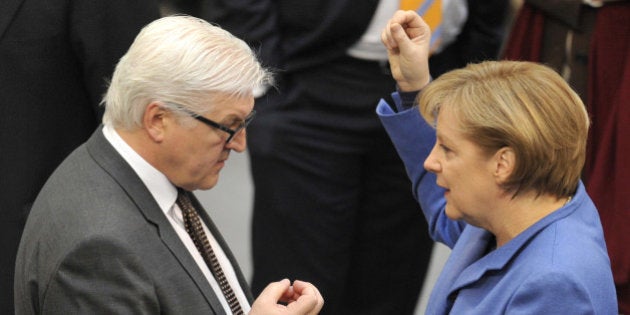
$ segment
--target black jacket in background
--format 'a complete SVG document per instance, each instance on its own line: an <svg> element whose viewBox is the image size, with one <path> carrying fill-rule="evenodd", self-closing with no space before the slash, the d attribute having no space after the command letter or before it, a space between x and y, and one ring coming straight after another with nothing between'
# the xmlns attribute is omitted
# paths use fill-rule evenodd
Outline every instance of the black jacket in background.
<svg viewBox="0 0 630 315"><path fill-rule="evenodd" d="M13 273L16 253L24 223L31 205L44 182L57 166L75 147L84 142L100 123L101 112L99 104L115 65L128 48L142 26L159 17L156 0L91 0L87 1L55 0L1 0L0 5L0 151L0 250L0 314L13 314Z"/></svg>

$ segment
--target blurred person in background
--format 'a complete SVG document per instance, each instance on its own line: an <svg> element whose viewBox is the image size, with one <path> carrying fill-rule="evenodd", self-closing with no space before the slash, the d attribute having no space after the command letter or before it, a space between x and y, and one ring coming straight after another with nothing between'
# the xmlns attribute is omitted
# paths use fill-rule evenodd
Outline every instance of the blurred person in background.
<svg viewBox="0 0 630 315"><path fill-rule="evenodd" d="M157 2L153 0L95 0L87 1L1 0L0 5L0 145L2 149L0 156L0 239L0 314L13 314L13 279L16 253L24 224L34 199L46 180L60 162L74 149L88 138L99 124L102 113L99 105L117 61L125 52L142 26L159 17Z"/></svg>

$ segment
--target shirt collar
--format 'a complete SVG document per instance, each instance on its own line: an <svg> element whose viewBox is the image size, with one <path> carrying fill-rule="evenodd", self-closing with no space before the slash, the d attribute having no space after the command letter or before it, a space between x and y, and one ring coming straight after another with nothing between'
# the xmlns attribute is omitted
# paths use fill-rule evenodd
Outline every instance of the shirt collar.
<svg viewBox="0 0 630 315"><path fill-rule="evenodd" d="M103 128L103 133L105 137L114 148L131 167L136 173L142 181L156 201L166 215L175 202L177 197L177 188L170 182L166 176L150 164L123 140L113 127L106 124Z"/></svg>

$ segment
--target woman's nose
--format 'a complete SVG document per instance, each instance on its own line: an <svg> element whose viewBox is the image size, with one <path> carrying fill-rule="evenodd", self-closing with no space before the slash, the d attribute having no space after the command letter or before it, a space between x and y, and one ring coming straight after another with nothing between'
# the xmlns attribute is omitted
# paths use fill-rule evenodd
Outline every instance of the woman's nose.
<svg viewBox="0 0 630 315"><path fill-rule="evenodd" d="M428 157L425 159L424 164L424 168L428 171L433 173L437 173L441 171L441 166L436 156L437 144L435 144L432 149Z"/></svg>

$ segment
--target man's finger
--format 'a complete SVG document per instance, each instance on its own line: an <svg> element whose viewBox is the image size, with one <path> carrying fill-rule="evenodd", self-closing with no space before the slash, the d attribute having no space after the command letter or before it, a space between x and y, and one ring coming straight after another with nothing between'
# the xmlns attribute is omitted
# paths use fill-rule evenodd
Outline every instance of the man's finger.
<svg viewBox="0 0 630 315"><path fill-rule="evenodd" d="M299 312L304 312L307 314L316 314L320 311L323 306L324 302L323 298L317 288L310 283L302 281L296 280L293 284L293 290L297 298L296 302L292 303L288 307Z"/></svg>
<svg viewBox="0 0 630 315"><path fill-rule="evenodd" d="M273 282L267 285L263 291L259 295L258 299L267 303L276 303L284 297L286 293L290 286L290 282L287 278L277 282Z"/></svg>

